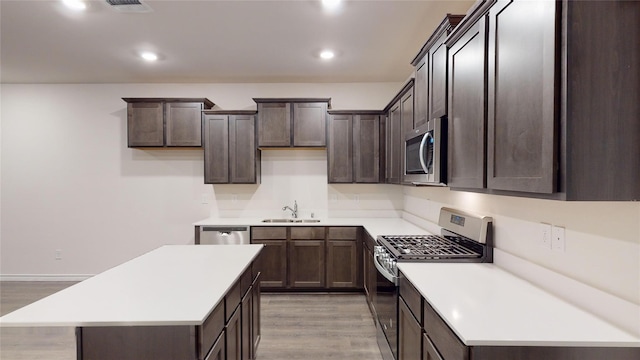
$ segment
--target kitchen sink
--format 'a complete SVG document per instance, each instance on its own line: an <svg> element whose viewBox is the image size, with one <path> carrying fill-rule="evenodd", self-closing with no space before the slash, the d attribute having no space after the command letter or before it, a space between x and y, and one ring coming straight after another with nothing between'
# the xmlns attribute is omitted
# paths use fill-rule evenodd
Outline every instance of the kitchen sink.
<svg viewBox="0 0 640 360"><path fill-rule="evenodd" d="M318 219L265 219L261 221L264 223L317 223L321 221Z"/></svg>

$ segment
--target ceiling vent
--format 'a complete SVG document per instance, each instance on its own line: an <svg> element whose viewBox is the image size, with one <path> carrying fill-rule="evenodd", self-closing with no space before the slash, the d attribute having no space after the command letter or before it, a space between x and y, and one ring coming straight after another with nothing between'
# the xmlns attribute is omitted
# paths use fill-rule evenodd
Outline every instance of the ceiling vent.
<svg viewBox="0 0 640 360"><path fill-rule="evenodd" d="M153 10L146 4L140 0L105 0L108 5L112 8L120 12L128 12L139 13L150 12Z"/></svg>

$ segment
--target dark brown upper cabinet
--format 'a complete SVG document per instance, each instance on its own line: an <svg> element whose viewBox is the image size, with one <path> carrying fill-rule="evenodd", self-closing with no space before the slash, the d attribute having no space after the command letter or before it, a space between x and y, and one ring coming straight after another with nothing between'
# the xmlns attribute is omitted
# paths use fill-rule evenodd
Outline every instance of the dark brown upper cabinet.
<svg viewBox="0 0 640 360"><path fill-rule="evenodd" d="M446 41L449 48L449 81L451 85L449 107L450 187L476 189L487 193L569 200L639 200L640 196L640 108L638 102L640 70L637 65L640 61L640 29L637 25L640 9L633 1L579 1L533 2L521 0L478 2ZM486 87L477 73L485 65ZM486 89L484 96L473 95L474 91ZM486 119L479 121L479 115L486 112ZM486 158L477 156L479 151L486 152ZM486 177L477 176L486 170Z"/></svg>
<svg viewBox="0 0 640 360"><path fill-rule="evenodd" d="M260 153L255 144L256 133L255 128L255 111L215 111L209 110L204 112L205 183L209 184L240 183L260 183Z"/></svg>
<svg viewBox="0 0 640 360"><path fill-rule="evenodd" d="M330 106L330 99L326 98L254 98L258 109L258 147L326 147L326 133L327 111Z"/></svg>
<svg viewBox="0 0 640 360"><path fill-rule="evenodd" d="M340 110L342 111L330 111L328 130L329 135L327 148L328 152L328 183L378 183L382 180L380 176L381 160L380 118L383 113L379 111Z"/></svg>
<svg viewBox="0 0 640 360"><path fill-rule="evenodd" d="M202 110L211 108L215 105L206 98L122 98L127 104L127 115L128 147L202 147Z"/></svg>
<svg viewBox="0 0 640 360"><path fill-rule="evenodd" d="M385 177L385 183L398 184L403 182L404 166L404 154L405 148L404 144L406 131L413 131L414 105L413 100L414 79L410 79L385 108L383 112L386 114L384 134L385 144L385 155L384 159Z"/></svg>
<svg viewBox="0 0 640 360"><path fill-rule="evenodd" d="M443 20L426 42L411 63L415 67L414 104L415 102L414 121L414 129L426 124L430 119L443 117L447 115L447 48L444 42L447 37L456 26L463 19L464 15L456 15L448 14Z"/></svg>
<svg viewBox="0 0 640 360"><path fill-rule="evenodd" d="M473 24L469 23L464 32L459 33L459 40L451 44L448 53L449 61L448 65L449 71L448 83L449 87L448 115L448 185L453 188L484 188L486 183L485 169L486 149L485 139L486 135L486 114L485 110L486 98L486 21L484 17L480 17Z"/></svg>

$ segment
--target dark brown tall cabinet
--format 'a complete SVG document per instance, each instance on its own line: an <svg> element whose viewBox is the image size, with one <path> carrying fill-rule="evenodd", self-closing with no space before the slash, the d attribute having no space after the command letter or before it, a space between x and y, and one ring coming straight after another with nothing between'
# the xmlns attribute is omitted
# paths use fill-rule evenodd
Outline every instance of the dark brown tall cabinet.
<svg viewBox="0 0 640 360"><path fill-rule="evenodd" d="M330 98L254 98L258 109L258 147L326 147L326 133L327 111L330 105Z"/></svg>
<svg viewBox="0 0 640 360"><path fill-rule="evenodd" d="M329 111L327 155L328 155L328 177L329 183L377 183L381 181L380 177L381 159L380 152L381 148L380 121L381 112L373 111Z"/></svg>
<svg viewBox="0 0 640 360"><path fill-rule="evenodd" d="M215 105L206 98L122 98L127 104L127 127L128 147L202 147L202 110L211 108Z"/></svg>
<svg viewBox="0 0 640 360"><path fill-rule="evenodd" d="M639 3L628 1L577 1L535 2L515 0L479 3L447 40L449 51L449 81L451 85L449 104L449 186L456 188L479 189L488 193L531 196L569 200L640 200L640 114L639 95L640 31L637 23L640 13Z"/></svg>
<svg viewBox="0 0 640 360"><path fill-rule="evenodd" d="M210 184L239 183L259 183L260 175L260 153L255 146L255 112L247 111L209 111L204 112L205 183Z"/></svg>

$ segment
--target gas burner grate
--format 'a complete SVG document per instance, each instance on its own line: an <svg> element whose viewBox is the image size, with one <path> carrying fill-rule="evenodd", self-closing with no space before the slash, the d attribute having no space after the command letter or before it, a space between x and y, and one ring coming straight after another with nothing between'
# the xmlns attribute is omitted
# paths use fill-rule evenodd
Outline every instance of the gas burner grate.
<svg viewBox="0 0 640 360"><path fill-rule="evenodd" d="M383 236L382 239L387 243L394 254L400 260L444 259L467 258L478 258L483 255L467 244L465 239L461 237L445 237L433 235L425 235L415 236L409 235L407 236Z"/></svg>

